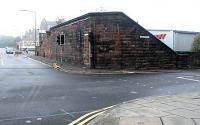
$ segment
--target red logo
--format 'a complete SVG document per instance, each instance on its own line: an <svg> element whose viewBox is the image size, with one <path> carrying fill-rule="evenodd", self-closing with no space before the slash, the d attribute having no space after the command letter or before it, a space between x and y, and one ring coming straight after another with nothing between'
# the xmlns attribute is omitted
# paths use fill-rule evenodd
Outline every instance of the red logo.
<svg viewBox="0 0 200 125"><path fill-rule="evenodd" d="M167 34L159 34L157 35L153 35L158 39L165 39L165 38Z"/></svg>

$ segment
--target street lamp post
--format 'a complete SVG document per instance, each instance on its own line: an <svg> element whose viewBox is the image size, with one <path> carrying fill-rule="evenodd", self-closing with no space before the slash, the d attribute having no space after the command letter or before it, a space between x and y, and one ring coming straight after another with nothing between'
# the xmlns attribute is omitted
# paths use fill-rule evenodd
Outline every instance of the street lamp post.
<svg viewBox="0 0 200 125"><path fill-rule="evenodd" d="M36 11L28 10L21 10L19 11L24 11L33 13L34 15L34 20L35 34L34 38L35 50L35 56L36 54L36 42L37 38L36 27Z"/></svg>

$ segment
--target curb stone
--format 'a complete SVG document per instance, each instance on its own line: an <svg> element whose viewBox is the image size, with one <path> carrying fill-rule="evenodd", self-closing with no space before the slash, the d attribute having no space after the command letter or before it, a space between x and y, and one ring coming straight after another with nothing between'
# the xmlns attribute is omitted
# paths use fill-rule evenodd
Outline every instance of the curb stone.
<svg viewBox="0 0 200 125"><path fill-rule="evenodd" d="M57 63L56 63L56 61L49 60L47 59L42 58L44 57L34 56L29 56L29 58L36 60L51 66L51 67L55 67L55 64L54 66L55 62L57 65L56 67L60 67L58 68L54 68L64 72L69 73L79 74L94 75L110 75L114 74L118 75L123 74L148 74L165 73L173 73L180 72L183 70L146 70L142 71L132 70L112 70L114 71L106 70L93 70L95 69L89 70L88 68L88 70L84 68L80 68L74 67L74 68L70 66L67 68L64 67L66 66L61 66Z"/></svg>

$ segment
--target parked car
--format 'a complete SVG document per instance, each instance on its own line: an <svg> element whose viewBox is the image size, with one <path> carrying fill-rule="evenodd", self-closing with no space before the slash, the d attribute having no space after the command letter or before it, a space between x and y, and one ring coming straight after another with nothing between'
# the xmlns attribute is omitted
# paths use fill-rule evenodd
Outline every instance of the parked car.
<svg viewBox="0 0 200 125"><path fill-rule="evenodd" d="M6 54L13 54L14 52L14 48L10 47L6 47Z"/></svg>

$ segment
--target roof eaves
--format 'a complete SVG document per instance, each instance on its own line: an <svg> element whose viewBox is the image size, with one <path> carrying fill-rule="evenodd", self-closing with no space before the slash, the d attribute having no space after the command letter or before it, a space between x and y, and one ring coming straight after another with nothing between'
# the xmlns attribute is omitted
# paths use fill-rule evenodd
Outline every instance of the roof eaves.
<svg viewBox="0 0 200 125"><path fill-rule="evenodd" d="M88 13L84 15L78 17L65 22L52 27L49 29L52 30L58 28L62 26L64 26L78 21L81 20L91 17L95 16L106 15L122 14L124 13L121 12L91 12L93 13Z"/></svg>

